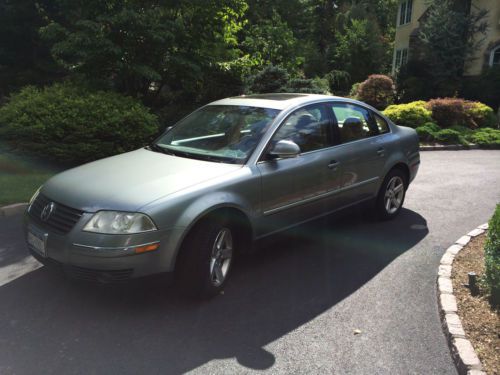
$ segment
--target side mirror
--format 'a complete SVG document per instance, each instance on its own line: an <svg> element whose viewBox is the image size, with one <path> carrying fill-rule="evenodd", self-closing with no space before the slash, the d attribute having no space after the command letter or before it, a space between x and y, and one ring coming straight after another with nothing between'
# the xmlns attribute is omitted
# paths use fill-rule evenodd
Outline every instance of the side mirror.
<svg viewBox="0 0 500 375"><path fill-rule="evenodd" d="M299 146L295 142L287 140L280 140L274 146L269 153L270 156L276 158L293 158L299 155L301 151Z"/></svg>

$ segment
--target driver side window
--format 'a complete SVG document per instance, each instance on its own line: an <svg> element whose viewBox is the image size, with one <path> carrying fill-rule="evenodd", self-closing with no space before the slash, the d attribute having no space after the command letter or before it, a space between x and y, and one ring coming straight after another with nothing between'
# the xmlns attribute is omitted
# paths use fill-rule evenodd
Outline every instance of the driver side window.
<svg viewBox="0 0 500 375"><path fill-rule="evenodd" d="M297 110L290 115L288 117L274 135L271 141L271 145L275 145L278 141L285 140L289 140L294 142L300 147L301 153L312 151L331 146L329 133L330 121L323 105L319 104L305 107Z"/></svg>

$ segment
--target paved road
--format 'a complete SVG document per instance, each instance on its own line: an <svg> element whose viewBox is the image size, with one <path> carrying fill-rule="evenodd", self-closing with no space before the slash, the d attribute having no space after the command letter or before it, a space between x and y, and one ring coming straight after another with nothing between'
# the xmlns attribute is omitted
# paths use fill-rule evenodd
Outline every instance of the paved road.
<svg viewBox="0 0 500 375"><path fill-rule="evenodd" d="M439 259L447 247L462 234L487 221L500 197L500 151L445 151L423 153L420 173L408 192L406 207L397 221L380 223L370 221L360 212L341 218L329 218L306 225L276 239L276 243L264 245L258 255L241 261L236 267L234 276L224 294L214 300L199 304L182 300L156 280L118 286L99 286L73 283L41 267L0 287L0 374L80 373L84 374L135 373L248 373L259 371L270 373L407 374L456 374L440 324L436 302L435 280ZM13 220L0 219L0 275L24 261L31 268L21 239L20 226L17 217ZM360 329L362 333L354 336L354 329Z"/></svg>

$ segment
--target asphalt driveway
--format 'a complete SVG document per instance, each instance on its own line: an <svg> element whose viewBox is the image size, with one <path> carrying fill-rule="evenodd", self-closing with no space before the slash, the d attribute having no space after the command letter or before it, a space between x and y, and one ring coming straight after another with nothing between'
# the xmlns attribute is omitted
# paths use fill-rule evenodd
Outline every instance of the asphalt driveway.
<svg viewBox="0 0 500 375"><path fill-rule="evenodd" d="M191 371L195 373L246 373L257 371L270 373L407 374L456 374L441 327L437 309L435 281L439 260L447 247L463 234L488 220L500 198L500 151L463 151L423 152L419 175L408 192L405 208L396 222L371 222L360 210L339 218L330 217L308 224L276 238L274 243L262 244L259 254L239 261L234 276L223 295L211 301L199 304L183 300L156 279L115 286L76 284L42 267L0 286L0 374L35 374L46 373L69 374L150 373L173 374ZM29 260L21 237L19 218L0 218L0 278L6 280L6 273L34 267Z"/></svg>

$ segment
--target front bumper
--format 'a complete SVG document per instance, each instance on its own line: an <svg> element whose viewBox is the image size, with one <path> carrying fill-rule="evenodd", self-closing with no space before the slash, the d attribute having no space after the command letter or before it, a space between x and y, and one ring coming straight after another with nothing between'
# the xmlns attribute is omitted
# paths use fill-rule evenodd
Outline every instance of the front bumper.
<svg viewBox="0 0 500 375"><path fill-rule="evenodd" d="M91 213L84 213L74 227L67 233L62 235L55 233L42 223L35 220L26 212L24 219L24 233L29 251L34 256L43 264L62 266L65 271L80 279L91 279L105 282L122 281L127 279L174 271L175 258L183 230L182 228L174 228L130 235L112 235L83 232L83 228L92 215ZM27 241L29 230L46 234L46 257L41 256ZM134 253L134 247L159 242L160 247L156 250L139 254Z"/></svg>

